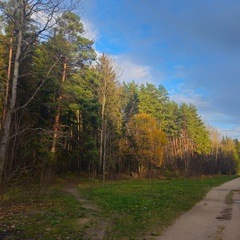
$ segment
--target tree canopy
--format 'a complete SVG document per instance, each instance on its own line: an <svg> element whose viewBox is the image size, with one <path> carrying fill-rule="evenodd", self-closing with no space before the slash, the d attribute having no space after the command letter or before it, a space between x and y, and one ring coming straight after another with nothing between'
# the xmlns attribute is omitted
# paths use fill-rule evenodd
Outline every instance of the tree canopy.
<svg viewBox="0 0 240 240"><path fill-rule="evenodd" d="M11 175L21 176L25 174L32 176L38 176L42 179L49 174L69 172L87 173L94 176L100 175L111 178L119 174L124 174L142 177L147 176L154 170L161 176L166 174L179 175L234 173L238 172L240 153L239 140L233 140L227 137L220 139L216 136L216 130L208 130L198 113L196 106L184 103L179 104L171 100L167 91L163 85L156 86L147 82L140 85L134 81L120 83L118 77L118 70L111 57L103 53L98 58L93 46L94 42L84 36L84 27L80 17L72 11L72 7L61 0L48 1L10 0L0 1L2 29L0 36L0 122L0 179L5 181Z"/></svg>

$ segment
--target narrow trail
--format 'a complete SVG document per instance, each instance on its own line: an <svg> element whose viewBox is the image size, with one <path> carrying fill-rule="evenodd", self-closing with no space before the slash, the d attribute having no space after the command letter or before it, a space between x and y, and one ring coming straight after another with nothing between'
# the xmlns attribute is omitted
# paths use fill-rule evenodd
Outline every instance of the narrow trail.
<svg viewBox="0 0 240 240"><path fill-rule="evenodd" d="M104 239L105 233L108 225L109 225L101 216L101 209L97 206L88 202L88 201L82 198L77 188L75 183L69 182L68 182L64 189L65 189L65 191L73 195L81 204L81 205L85 210L85 217L78 220L78 224L82 229L86 229L84 231L83 240L100 240Z"/></svg>

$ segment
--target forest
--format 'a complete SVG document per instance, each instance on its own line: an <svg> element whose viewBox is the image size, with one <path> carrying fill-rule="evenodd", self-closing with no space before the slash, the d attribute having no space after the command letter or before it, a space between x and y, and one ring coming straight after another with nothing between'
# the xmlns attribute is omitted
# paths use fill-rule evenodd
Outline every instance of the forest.
<svg viewBox="0 0 240 240"><path fill-rule="evenodd" d="M115 179L121 176L139 178L193 176L220 174L235 174L239 171L240 155L240 144L239 140L220 135L216 129L206 126L194 105L184 103L178 104L170 99L168 92L162 84L156 86L150 83L139 84L132 79L127 82L119 82L119 70L112 57L104 53L98 55L94 48L94 40L86 38L83 24L79 15L74 12L75 4L59 0L0 0L0 18L1 24L0 43L0 178L2 183L19 178L34 178L44 181L55 174L74 173L105 179Z"/></svg>

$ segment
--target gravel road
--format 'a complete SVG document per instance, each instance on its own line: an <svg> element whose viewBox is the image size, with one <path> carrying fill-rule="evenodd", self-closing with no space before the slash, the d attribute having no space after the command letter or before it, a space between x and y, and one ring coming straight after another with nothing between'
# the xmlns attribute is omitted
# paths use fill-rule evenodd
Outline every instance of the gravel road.
<svg viewBox="0 0 240 240"><path fill-rule="evenodd" d="M237 178L218 187L213 188L206 196L202 201L195 205L192 209L181 216L172 226L167 229L163 235L158 238L160 240L240 240L240 178Z"/></svg>

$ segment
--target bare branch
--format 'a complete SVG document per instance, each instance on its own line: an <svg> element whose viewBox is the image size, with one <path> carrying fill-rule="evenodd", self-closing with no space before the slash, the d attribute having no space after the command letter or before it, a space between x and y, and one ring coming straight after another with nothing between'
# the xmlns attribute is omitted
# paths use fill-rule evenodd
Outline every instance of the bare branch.
<svg viewBox="0 0 240 240"><path fill-rule="evenodd" d="M34 98L38 92L42 87L49 76L49 75L53 69L61 59L61 57L59 57L56 62L52 65L48 72L46 77L43 79L41 83L30 98L28 100L25 104L20 107L16 108L13 112L15 112L26 107Z"/></svg>

